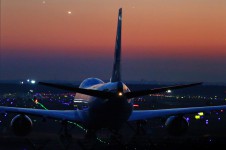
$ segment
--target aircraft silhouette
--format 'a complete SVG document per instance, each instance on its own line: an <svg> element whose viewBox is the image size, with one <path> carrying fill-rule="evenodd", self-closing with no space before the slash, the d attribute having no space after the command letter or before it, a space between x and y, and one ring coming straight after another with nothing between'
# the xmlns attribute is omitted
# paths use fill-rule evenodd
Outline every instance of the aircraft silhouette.
<svg viewBox="0 0 226 150"><path fill-rule="evenodd" d="M102 128L107 128L116 131L120 129L123 124L128 121L138 121L150 119L157 117L162 117L169 116L166 122L166 125L172 134L180 134L185 132L188 127L188 122L182 115L200 112L225 109L226 105L218 106L194 107L151 110L133 110L133 98L151 94L165 92L168 90L173 90L200 85L203 83L196 83L172 86L138 91L132 91L122 82L121 75L121 39L122 17L122 8L119 9L116 39L115 47L114 62L112 76L109 82L105 83L101 80L97 78L88 78L83 81L78 88L59 84L39 82L39 84L69 91L77 93L74 100L75 103L79 103L80 107L75 110L48 110L27 108L7 107L0 106L0 112L15 113L19 114L12 119L11 125L16 135L27 135L32 127L32 122L28 115L39 116L39 117L56 119L64 121L69 121L78 122L84 124L87 129L87 135L95 135L96 131Z"/></svg>

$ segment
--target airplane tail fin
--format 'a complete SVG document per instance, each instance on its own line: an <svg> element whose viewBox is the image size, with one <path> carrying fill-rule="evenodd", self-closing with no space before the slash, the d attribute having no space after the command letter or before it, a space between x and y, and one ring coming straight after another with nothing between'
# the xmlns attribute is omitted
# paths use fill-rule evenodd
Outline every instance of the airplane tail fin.
<svg viewBox="0 0 226 150"><path fill-rule="evenodd" d="M111 80L111 82L116 82L121 81L121 65L120 67L121 61L121 36L122 20L122 8L119 9L118 20L117 30L116 39L115 48L114 61L113 70Z"/></svg>

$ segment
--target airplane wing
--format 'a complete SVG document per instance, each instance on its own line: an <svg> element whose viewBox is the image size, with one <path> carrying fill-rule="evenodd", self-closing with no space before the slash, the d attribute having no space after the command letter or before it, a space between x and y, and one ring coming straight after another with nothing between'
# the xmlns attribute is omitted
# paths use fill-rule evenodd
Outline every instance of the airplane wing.
<svg viewBox="0 0 226 150"><path fill-rule="evenodd" d="M9 107L0 106L0 113L12 113L23 114L37 116L45 118L49 118L61 120L72 121L78 121L78 122L82 121L82 118L80 116L78 111L70 110L47 110L39 109L27 108Z"/></svg>
<svg viewBox="0 0 226 150"><path fill-rule="evenodd" d="M127 120L130 121L143 120L150 119L158 117L163 117L167 116L180 115L191 114L201 112L208 112L216 110L224 110L226 109L226 105L222 105L218 106L212 106L196 107L178 108L167 109L151 110L134 110L131 115L129 119Z"/></svg>

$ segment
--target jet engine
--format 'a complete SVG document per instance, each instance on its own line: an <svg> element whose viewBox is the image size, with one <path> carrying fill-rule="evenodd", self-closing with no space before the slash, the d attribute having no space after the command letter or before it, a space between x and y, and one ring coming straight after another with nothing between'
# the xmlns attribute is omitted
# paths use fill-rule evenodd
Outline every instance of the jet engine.
<svg viewBox="0 0 226 150"><path fill-rule="evenodd" d="M180 136L185 134L188 129L189 125L189 123L186 119L185 117L181 116L171 116L166 120L165 125L167 130L170 135L176 136Z"/></svg>
<svg viewBox="0 0 226 150"><path fill-rule="evenodd" d="M18 114L20 115L16 115L12 120L10 126L14 134L18 136L24 136L28 135L31 131L33 126L32 120L26 115Z"/></svg>

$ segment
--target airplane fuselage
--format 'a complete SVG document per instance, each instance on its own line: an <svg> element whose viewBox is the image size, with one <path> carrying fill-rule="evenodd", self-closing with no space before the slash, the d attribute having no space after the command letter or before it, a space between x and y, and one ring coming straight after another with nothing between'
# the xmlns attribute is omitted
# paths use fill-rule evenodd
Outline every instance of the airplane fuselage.
<svg viewBox="0 0 226 150"><path fill-rule="evenodd" d="M80 116L87 127L96 130L102 128L119 129L122 125L122 124L126 122L131 114L133 109L133 101L124 97L123 94L130 91L129 89L124 83L120 82L111 82L105 83L101 82L96 84L84 87L85 89L89 89L102 91L106 91L116 93L118 92L118 96L108 99L103 99L96 97L86 95L77 93L74 102L79 102L81 106L76 110L79 112ZM90 78L88 82L86 83L92 82L99 79L94 78ZM84 88L81 86L84 84L81 84L80 88Z"/></svg>

